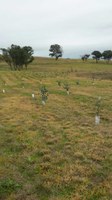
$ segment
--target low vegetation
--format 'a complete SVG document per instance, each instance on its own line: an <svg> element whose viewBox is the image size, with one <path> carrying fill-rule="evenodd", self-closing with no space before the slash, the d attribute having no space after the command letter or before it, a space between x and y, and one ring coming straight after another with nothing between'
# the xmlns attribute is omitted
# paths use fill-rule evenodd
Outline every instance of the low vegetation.
<svg viewBox="0 0 112 200"><path fill-rule="evenodd" d="M42 58L35 58L34 62L29 64L29 69L20 71L10 71L7 64L0 62L0 146L1 150L0 163L0 200L112 200L112 195L111 191L112 185L112 177L111 173L112 165L111 149L112 145L112 66L101 61L97 64L93 59L84 64L81 60L64 59L60 59L56 63L54 59ZM100 115L100 123L96 126L95 121L96 113ZM45 105L42 104L42 100L43 94L48 97ZM68 92L70 87L70 94L67 95L66 89ZM32 98L32 91L36 98ZM4 88L5 93L2 92Z"/></svg>
<svg viewBox="0 0 112 200"><path fill-rule="evenodd" d="M2 52L2 59L9 65L11 70L22 70L24 66L27 69L28 64L32 62L34 58L33 58L32 54L33 56L33 51L32 47L28 46L21 47L17 45L13 45L12 43L11 47L7 48L8 49L2 48L0 49Z"/></svg>

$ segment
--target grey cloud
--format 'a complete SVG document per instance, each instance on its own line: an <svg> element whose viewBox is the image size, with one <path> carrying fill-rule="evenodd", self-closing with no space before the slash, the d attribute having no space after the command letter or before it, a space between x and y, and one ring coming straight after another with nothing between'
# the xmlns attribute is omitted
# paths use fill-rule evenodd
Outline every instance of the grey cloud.
<svg viewBox="0 0 112 200"><path fill-rule="evenodd" d="M77 56L81 54L85 51L90 51L95 48L100 49L111 48L112 44L112 0L103 1L105 0L96 0L92 1L88 0L59 0L55 1L49 0L21 0L17 1L13 0L8 1L6 0L0 0L0 28L0 47L8 47L11 43L22 45L31 45L35 50L35 54L39 54L39 56L48 56L49 52L48 51L50 44L54 43L58 43L63 46L64 52L64 57L73 57L73 55Z"/></svg>

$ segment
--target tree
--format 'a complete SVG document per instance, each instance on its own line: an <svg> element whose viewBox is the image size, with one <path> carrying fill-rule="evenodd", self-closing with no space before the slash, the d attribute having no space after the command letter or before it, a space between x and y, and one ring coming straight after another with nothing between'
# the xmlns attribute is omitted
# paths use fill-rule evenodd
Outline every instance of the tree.
<svg viewBox="0 0 112 200"><path fill-rule="evenodd" d="M2 54L2 58L10 67L12 71L12 60L7 49L3 48L1 49L3 56Z"/></svg>
<svg viewBox="0 0 112 200"><path fill-rule="evenodd" d="M102 56L101 52L99 51L94 51L92 52L93 58L94 60L95 58L97 64L98 61L98 59L99 61Z"/></svg>
<svg viewBox="0 0 112 200"><path fill-rule="evenodd" d="M55 57L55 58L57 61L59 57L62 57L63 51L62 47L60 45L56 44L52 45L51 45L49 50L51 53L50 52L49 56L54 57Z"/></svg>
<svg viewBox="0 0 112 200"><path fill-rule="evenodd" d="M23 48L24 62L24 64L27 70L27 68L28 64L32 62L34 59L33 55L32 57L33 51L32 47L28 46L26 46L24 47Z"/></svg>
<svg viewBox="0 0 112 200"><path fill-rule="evenodd" d="M86 55L81 56L81 58L83 61L87 61L87 59L88 59L90 55L88 54L84 54Z"/></svg>
<svg viewBox="0 0 112 200"><path fill-rule="evenodd" d="M0 55L0 63L3 59L3 58L1 54Z"/></svg>
<svg viewBox="0 0 112 200"><path fill-rule="evenodd" d="M19 70L23 69L23 67L24 65L27 70L27 65L31 62L33 61L33 55L32 57L33 51L32 47L28 46L22 47L15 45L12 44L10 48L4 49L3 48L1 49L2 51L4 61L7 62L8 65L10 66L11 70Z"/></svg>
<svg viewBox="0 0 112 200"><path fill-rule="evenodd" d="M103 59L108 61L109 62L112 58L112 51L111 50L107 50L103 52L102 55Z"/></svg>

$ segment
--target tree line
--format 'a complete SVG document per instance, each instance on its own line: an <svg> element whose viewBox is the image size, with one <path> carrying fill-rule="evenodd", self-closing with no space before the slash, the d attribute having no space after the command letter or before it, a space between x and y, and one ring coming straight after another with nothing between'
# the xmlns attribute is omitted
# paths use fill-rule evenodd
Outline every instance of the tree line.
<svg viewBox="0 0 112 200"><path fill-rule="evenodd" d="M93 59L97 61L96 62L97 64L99 60L102 59L106 60L108 63L112 58L112 51L110 50L105 50L102 54L101 52L96 50L97 51L93 51L91 54ZM81 55L81 59L84 61L88 61L87 60L90 56L90 54L86 54L82 56Z"/></svg>
<svg viewBox="0 0 112 200"><path fill-rule="evenodd" d="M32 47L28 46L21 47L17 45L12 44L11 47L7 48L8 49L2 48L0 50L2 51L2 55L0 55L0 60L4 60L10 67L11 70L20 70L24 68L27 69L28 64L32 62L34 59L33 55L34 51L33 51ZM86 54L80 57L83 61L87 61L87 60L92 54L92 58L96 60L96 64L100 59L103 59L109 62L112 58L112 52L111 50L107 50L102 53L101 52L96 50L97 51L94 51L90 54ZM49 56L54 57L57 61L59 57L62 57L63 53L63 48L58 44L54 44L50 46L49 53L50 51Z"/></svg>
<svg viewBox="0 0 112 200"><path fill-rule="evenodd" d="M34 59L33 55L34 51L33 51L32 47L28 46L21 47L17 45L12 44L11 47L7 48L8 49L4 48L1 48L0 50L2 51L2 55L0 55L0 60L4 60L10 67L11 70L20 70L24 68L27 69L28 64L32 62ZM49 56L54 57L57 61L59 57L62 57L63 51L62 47L60 45L56 44L52 45L51 44L49 51L50 52Z"/></svg>

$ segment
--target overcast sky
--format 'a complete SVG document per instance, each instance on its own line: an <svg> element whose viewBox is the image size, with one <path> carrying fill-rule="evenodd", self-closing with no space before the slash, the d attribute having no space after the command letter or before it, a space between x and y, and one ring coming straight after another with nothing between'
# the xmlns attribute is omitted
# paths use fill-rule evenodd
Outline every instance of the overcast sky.
<svg viewBox="0 0 112 200"><path fill-rule="evenodd" d="M37 56L49 56L49 48L51 44L59 44L63 47L64 53L63 57L69 57L76 58L85 53L90 53L94 50L101 50L112 49L112 0L50 0L0 0L0 47L8 47L12 44L20 45L23 46L28 45L32 46Z"/></svg>

